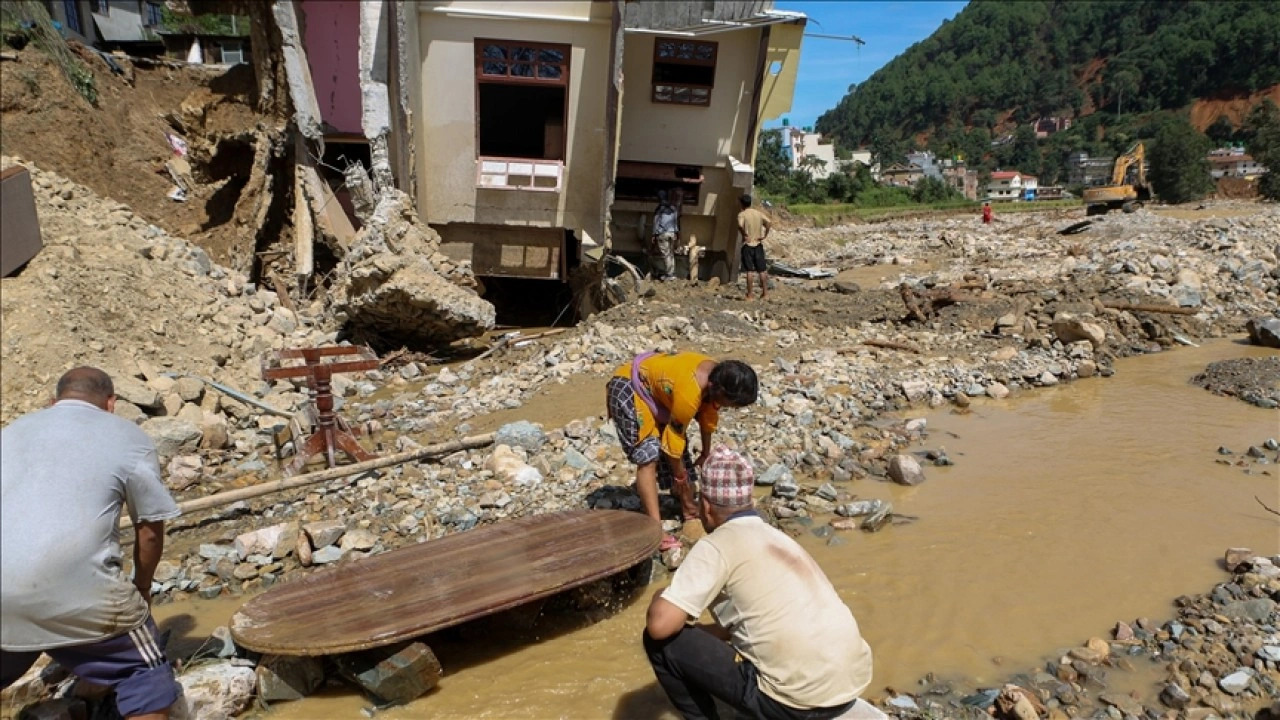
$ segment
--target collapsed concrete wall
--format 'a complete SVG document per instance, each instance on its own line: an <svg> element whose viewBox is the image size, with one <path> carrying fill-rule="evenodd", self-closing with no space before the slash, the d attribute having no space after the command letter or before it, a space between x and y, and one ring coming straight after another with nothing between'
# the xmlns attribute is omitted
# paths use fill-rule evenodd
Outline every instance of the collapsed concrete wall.
<svg viewBox="0 0 1280 720"><path fill-rule="evenodd" d="M349 329L358 329L387 338L412 339L436 343L477 335L493 327L496 309L476 294L477 284L469 266L456 264L438 251L440 238L418 218L409 196L393 187L380 191L373 211L362 218L364 223L333 279L329 308L335 319Z"/></svg>

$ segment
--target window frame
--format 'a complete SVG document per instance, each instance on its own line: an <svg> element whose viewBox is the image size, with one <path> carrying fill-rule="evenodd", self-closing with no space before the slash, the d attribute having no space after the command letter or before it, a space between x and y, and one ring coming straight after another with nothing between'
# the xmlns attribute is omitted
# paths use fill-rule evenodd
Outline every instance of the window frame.
<svg viewBox="0 0 1280 720"><path fill-rule="evenodd" d="M654 39L653 57L651 68L651 102L655 103L694 107L709 107L712 99L718 62L718 42L687 38L659 36ZM710 68L712 72L711 84L659 82L657 78L657 68L659 64L668 65L681 65ZM683 58L677 54L667 57L661 55L664 44L678 45L687 44L695 47L695 54L698 45L710 49L710 59L699 59L695 57ZM691 93L685 96L692 100L677 99L677 91L682 89ZM705 91L705 101L701 101L700 96L693 95L691 91ZM671 88L669 96L664 97L667 93L660 94L660 88Z"/></svg>
<svg viewBox="0 0 1280 720"><path fill-rule="evenodd" d="M496 189L514 189L559 191L569 152L569 112L572 44L478 37L473 40L474 63L473 74L475 82L474 102L475 124L475 153L477 169L477 187ZM481 87L485 84L544 87L558 87L563 89L563 97L561 138L562 158L515 158L483 155L480 151L481 145L481 91ZM532 163L540 166L554 163L558 165L555 187L537 188L530 186L513 186L505 187L485 184L481 181L484 174L483 165L484 160L507 163ZM509 54L503 61L507 66L507 74L499 75L484 72L485 60L495 61L483 55L485 48L496 44L510 50L516 48L531 48L535 50L535 60L531 63L511 63ZM561 52L561 61L550 64L560 68L559 78L540 77L540 67L545 64L540 58L543 50ZM529 64L533 65L533 76L511 75L511 65Z"/></svg>
<svg viewBox="0 0 1280 720"><path fill-rule="evenodd" d="M235 40L237 41L219 41L219 48L222 64L246 64L245 53L245 45L243 41ZM228 45L235 45L237 49L233 51L239 58L236 63L231 63L227 61Z"/></svg>
<svg viewBox="0 0 1280 720"><path fill-rule="evenodd" d="M160 2L156 2L152 0L145 0L143 9L144 27L157 27L163 24L162 6Z"/></svg>
<svg viewBox="0 0 1280 720"><path fill-rule="evenodd" d="M110 16L110 7L109 0L92 0L91 5L91 13L100 14L106 16Z"/></svg>

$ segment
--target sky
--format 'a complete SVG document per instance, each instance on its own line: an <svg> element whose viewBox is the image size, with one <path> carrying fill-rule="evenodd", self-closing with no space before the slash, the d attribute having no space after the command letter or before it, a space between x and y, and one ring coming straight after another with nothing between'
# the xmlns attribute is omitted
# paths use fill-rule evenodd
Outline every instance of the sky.
<svg viewBox="0 0 1280 720"><path fill-rule="evenodd" d="M803 12L810 18L805 32L845 36L856 35L867 43L804 37L797 85L791 112L783 117L789 118L792 126L812 126L823 112L834 107L846 93L850 84L860 83L911 45L930 36L945 20L953 18L968 1L866 2L823 1L799 2L776 0L775 9ZM765 127L778 127L781 120L768 122Z"/></svg>

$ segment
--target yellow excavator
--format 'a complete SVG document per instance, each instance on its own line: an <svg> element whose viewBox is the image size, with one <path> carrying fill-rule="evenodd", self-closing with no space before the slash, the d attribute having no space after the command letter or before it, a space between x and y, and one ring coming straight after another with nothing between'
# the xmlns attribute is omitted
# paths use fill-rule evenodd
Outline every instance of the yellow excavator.
<svg viewBox="0 0 1280 720"><path fill-rule="evenodd" d="M1110 185L1088 188L1083 191L1083 198L1088 216L1099 215L1115 209L1121 209L1126 213L1135 211L1140 204L1150 199L1151 195L1145 173L1145 148L1143 143L1139 142L1133 145L1128 152L1116 158L1114 165Z"/></svg>

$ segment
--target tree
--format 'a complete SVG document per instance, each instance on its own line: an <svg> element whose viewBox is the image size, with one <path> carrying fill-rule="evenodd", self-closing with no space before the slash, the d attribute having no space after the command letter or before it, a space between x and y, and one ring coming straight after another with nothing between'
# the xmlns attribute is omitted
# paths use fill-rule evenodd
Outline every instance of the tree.
<svg viewBox="0 0 1280 720"><path fill-rule="evenodd" d="M919 203L931 203L959 199L959 193L941 179L933 177L923 177L912 190L912 199Z"/></svg>
<svg viewBox="0 0 1280 720"><path fill-rule="evenodd" d="M754 181L756 185L770 191L778 191L790 170L790 164L783 148L780 133L776 130L768 130L760 133L755 161Z"/></svg>
<svg viewBox="0 0 1280 720"><path fill-rule="evenodd" d="M1150 182L1155 193L1163 202L1182 203L1201 197L1214 189L1205 155L1211 144L1205 136L1195 130L1186 118L1180 115L1169 118L1157 132L1149 154L1150 166Z"/></svg>
<svg viewBox="0 0 1280 720"><path fill-rule="evenodd" d="M1280 200L1280 109L1269 99L1264 99L1251 110L1245 122L1246 148L1254 160L1269 169L1260 179L1258 189L1260 194L1267 199L1275 201Z"/></svg>
<svg viewBox="0 0 1280 720"><path fill-rule="evenodd" d="M1028 124L1018 125L1014 137L1009 164L1024 172L1030 173L1039 172L1041 159L1034 127Z"/></svg>

